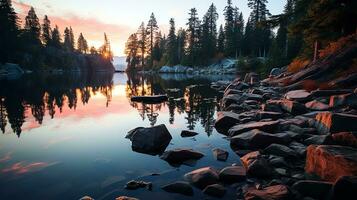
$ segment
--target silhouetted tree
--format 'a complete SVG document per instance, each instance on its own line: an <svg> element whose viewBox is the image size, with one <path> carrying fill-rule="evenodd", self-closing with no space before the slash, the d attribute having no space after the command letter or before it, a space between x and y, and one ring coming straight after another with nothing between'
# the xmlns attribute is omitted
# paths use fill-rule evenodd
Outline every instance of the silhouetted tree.
<svg viewBox="0 0 357 200"><path fill-rule="evenodd" d="M224 30L222 25L221 25L219 30L217 44L217 49L218 53L224 54L225 36Z"/></svg>
<svg viewBox="0 0 357 200"><path fill-rule="evenodd" d="M52 46L58 49L60 49L62 45L62 41L58 26L56 25L52 32L52 37L51 35L52 41Z"/></svg>
<svg viewBox="0 0 357 200"><path fill-rule="evenodd" d="M145 62L146 46L147 43L146 38L147 38L146 35L145 25L143 21L142 23L139 27L137 33L138 40L140 53L141 57L141 65L144 70Z"/></svg>
<svg viewBox="0 0 357 200"><path fill-rule="evenodd" d="M155 42L155 36L157 33L159 27L158 27L156 19L154 13L152 13L149 20L147 25L146 28L147 37L148 41L147 46L148 44L148 50L147 54L151 57L149 57L149 62L151 68L153 65L153 50Z"/></svg>
<svg viewBox="0 0 357 200"><path fill-rule="evenodd" d="M88 44L82 33L81 32L77 42L77 50L82 53L84 53L84 54L88 52Z"/></svg>
<svg viewBox="0 0 357 200"><path fill-rule="evenodd" d="M234 26L234 9L232 5L232 1L230 0L227 1L227 6L226 6L224 11L225 21L225 43L224 48L225 46L225 55L228 56L233 56L235 53Z"/></svg>
<svg viewBox="0 0 357 200"><path fill-rule="evenodd" d="M39 20L37 16L33 7L31 7L25 19L25 25L24 30L25 28L26 41L27 43L32 45L36 45L36 46L41 44L40 40L41 34L41 28Z"/></svg>
<svg viewBox="0 0 357 200"><path fill-rule="evenodd" d="M178 52L176 31L175 26L175 22L173 18L171 18L170 21L170 28L169 33L167 37L167 52L168 56L167 57L168 61L167 64L170 65L174 65L178 64Z"/></svg>
<svg viewBox="0 0 357 200"><path fill-rule="evenodd" d="M126 57L127 55L126 61L128 65L127 66L127 70L130 71L135 70L135 69L139 63L140 57L138 54L139 49L140 45L136 34L131 34L126 43L125 51Z"/></svg>
<svg viewBox="0 0 357 200"><path fill-rule="evenodd" d="M45 15L42 26L42 41L45 46L47 46L51 45L52 41L52 33L51 24L50 20L49 20L47 15Z"/></svg>
<svg viewBox="0 0 357 200"><path fill-rule="evenodd" d="M184 63L192 66L197 64L198 53L199 47L199 39L200 35L199 32L200 26L200 22L198 18L198 14L196 8L192 8L189 13L189 17L187 25L188 25L187 32L187 43L188 43L186 51L187 59L187 63Z"/></svg>

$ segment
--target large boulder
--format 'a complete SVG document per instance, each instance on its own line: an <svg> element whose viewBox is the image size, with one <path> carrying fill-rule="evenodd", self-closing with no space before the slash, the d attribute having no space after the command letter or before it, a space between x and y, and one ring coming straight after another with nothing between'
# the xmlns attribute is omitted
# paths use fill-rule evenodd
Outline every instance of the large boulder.
<svg viewBox="0 0 357 200"><path fill-rule="evenodd" d="M289 92L285 94L286 99L294 101L303 102L305 102L311 99L311 94L305 90L292 90L294 91L289 91Z"/></svg>
<svg viewBox="0 0 357 200"><path fill-rule="evenodd" d="M132 144L132 149L137 152L142 153L153 155L161 154L166 148L169 144L172 138L172 137L165 125L159 125L152 127L148 128L144 128L140 127L132 130L133 131L129 131L128 135L126 137L131 140Z"/></svg>
<svg viewBox="0 0 357 200"><path fill-rule="evenodd" d="M271 144L276 143L281 144L285 144L290 143L291 139L289 135L285 133L282 133L272 134L261 131L257 129L253 129L255 130L248 131L238 135L231 138L230 143L231 141L231 146L246 149L252 149L250 148L256 149L261 148L265 148Z"/></svg>
<svg viewBox="0 0 357 200"><path fill-rule="evenodd" d="M168 162L169 164L174 165L178 165L182 164L187 161L200 159L205 155L201 153L200 152L194 151L191 149L176 149L174 150L170 150L163 153L160 157L162 159Z"/></svg>
<svg viewBox="0 0 357 200"><path fill-rule="evenodd" d="M249 175L254 177L263 178L272 177L270 176L274 175L274 170L267 159L262 156L259 151L255 151L247 154L245 156L241 157L241 160Z"/></svg>
<svg viewBox="0 0 357 200"><path fill-rule="evenodd" d="M326 133L333 133L349 131L357 131L357 115L345 114L341 113L323 112L316 115L316 121L315 126L321 134Z"/></svg>
<svg viewBox="0 0 357 200"><path fill-rule="evenodd" d="M342 176L336 181L333 187L333 189L332 200L352 200L356 198L357 196L357 176Z"/></svg>
<svg viewBox="0 0 357 200"><path fill-rule="evenodd" d="M256 187L249 187L245 193L244 194L244 199L247 200L287 200L291 199L291 195L289 190L287 186L283 185L273 185L275 186L270 186L260 190L255 188Z"/></svg>
<svg viewBox="0 0 357 200"><path fill-rule="evenodd" d="M204 189L206 186L218 183L219 179L218 173L215 168L209 167L204 167L206 168L201 168L190 172L186 174L185 175L185 179L189 181L192 184L201 189Z"/></svg>
<svg viewBox="0 0 357 200"><path fill-rule="evenodd" d="M256 129L272 133L276 131L278 127L279 123L279 121L264 121L262 122L254 122L245 124L241 124L234 126L228 130L228 134L231 136L235 136L242 133L252 130Z"/></svg>
<svg viewBox="0 0 357 200"><path fill-rule="evenodd" d="M354 148L341 146L331 145L310 145L307 149L307 153L305 169L307 173L315 174L319 176L324 180L329 181L335 181L341 176L357 176L357 150Z"/></svg>
<svg viewBox="0 0 357 200"><path fill-rule="evenodd" d="M189 183L181 181L178 181L161 187L164 191L171 193L175 193L182 194L188 196L192 196L194 193L193 189Z"/></svg>
<svg viewBox="0 0 357 200"><path fill-rule="evenodd" d="M326 104L316 100L312 100L314 101L307 102L305 105L305 107L311 110L318 111L324 111L329 109L330 107L330 106Z"/></svg>
<svg viewBox="0 0 357 200"><path fill-rule="evenodd" d="M212 150L213 155L216 160L221 161L226 161L228 158L229 154L228 152L224 150L219 148L216 148Z"/></svg>
<svg viewBox="0 0 357 200"><path fill-rule="evenodd" d="M215 127L218 132L223 134L227 134L227 131L233 126L240 122L239 117L239 115L235 113L231 112L218 112L217 114L217 118L215 123Z"/></svg>
<svg viewBox="0 0 357 200"><path fill-rule="evenodd" d="M217 184L211 184L213 185L208 185L203 191L204 194L215 197L223 197L225 195L226 191L225 187L221 186L223 185Z"/></svg>

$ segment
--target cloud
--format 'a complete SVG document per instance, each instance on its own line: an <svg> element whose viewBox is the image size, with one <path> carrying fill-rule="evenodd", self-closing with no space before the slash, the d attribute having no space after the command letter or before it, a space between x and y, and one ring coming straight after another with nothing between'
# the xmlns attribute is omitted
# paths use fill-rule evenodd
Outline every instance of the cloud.
<svg viewBox="0 0 357 200"><path fill-rule="evenodd" d="M111 42L112 47L116 55L119 55L123 53L123 48L128 36L133 32L135 32L135 29L127 25L119 24L112 24L104 22L94 18L89 18L80 16L73 13L67 13L63 13L63 16L48 16L51 22L52 27L58 26L61 32L63 32L65 28L70 26L73 28L76 38L81 32L89 42L89 45L99 47L104 41L104 32L107 34ZM23 24L24 19L28 12L31 6L28 4L18 1L13 1L13 4ZM41 21L46 12L48 12L52 9L49 5L45 5L46 11L36 8L35 9L37 14Z"/></svg>
<svg viewBox="0 0 357 200"><path fill-rule="evenodd" d="M19 175L27 173L39 171L50 166L57 164L56 162L52 163L42 162L35 162L27 164L23 162L18 162L9 167L2 170L3 173L11 173Z"/></svg>

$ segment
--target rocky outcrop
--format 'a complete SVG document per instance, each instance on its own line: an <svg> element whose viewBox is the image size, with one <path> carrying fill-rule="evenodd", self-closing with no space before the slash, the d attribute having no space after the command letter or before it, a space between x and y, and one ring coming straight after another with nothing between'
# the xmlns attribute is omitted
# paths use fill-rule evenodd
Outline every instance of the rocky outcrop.
<svg viewBox="0 0 357 200"><path fill-rule="evenodd" d="M305 169L307 173L316 174L324 180L329 181L335 181L341 176L357 176L357 152L355 148L341 146L325 145L320 145L318 146L312 145L307 148L307 153Z"/></svg>

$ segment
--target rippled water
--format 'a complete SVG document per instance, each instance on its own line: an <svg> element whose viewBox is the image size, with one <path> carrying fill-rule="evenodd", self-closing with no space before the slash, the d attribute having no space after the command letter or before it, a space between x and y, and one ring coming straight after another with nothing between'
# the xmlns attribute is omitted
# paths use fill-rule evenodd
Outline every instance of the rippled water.
<svg viewBox="0 0 357 200"><path fill-rule="evenodd" d="M0 199L78 199L86 194L96 199L112 199L121 195L133 196L142 199L191 199L180 195L163 192L159 186L178 180L183 180L183 174L199 167L212 166L219 168L238 162L239 158L230 150L229 143L213 129L219 99L223 96L209 87L210 82L221 80L233 80L235 76L211 76L193 77L182 75L165 75L129 77L125 74L102 74L95 75L67 74L63 75L47 75L29 76L17 81L0 81L0 126L2 134L0 136ZM186 147L203 152L207 155L192 166L173 167L158 157L135 152L131 148L131 142L125 138L126 133L132 129L141 126L147 127L164 123L174 137L167 149ZM164 94L168 92L170 99L167 103L154 105L147 105L130 102L130 96L143 95ZM131 191L123 189L126 182L133 179L153 182L153 192L142 189ZM224 148L230 152L229 160L225 162L214 161L211 150L216 147ZM181 138L180 132L187 129L198 131L199 135L193 138ZM195 190L195 199L203 198L201 191ZM227 199L234 198L233 188L226 196ZM151 176L152 173L160 173L160 176ZM177 87L179 91L170 91Z"/></svg>

